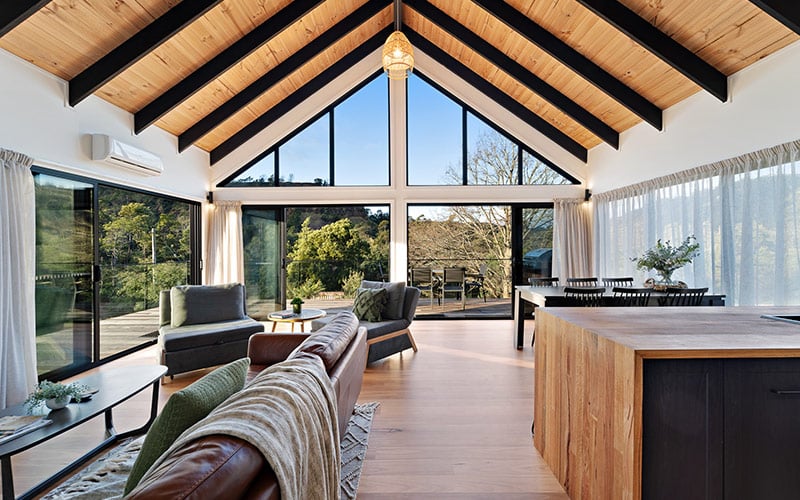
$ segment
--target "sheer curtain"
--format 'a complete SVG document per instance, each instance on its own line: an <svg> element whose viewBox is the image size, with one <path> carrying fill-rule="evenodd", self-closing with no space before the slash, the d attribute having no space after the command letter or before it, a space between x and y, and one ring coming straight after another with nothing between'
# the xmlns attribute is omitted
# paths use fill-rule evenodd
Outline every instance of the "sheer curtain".
<svg viewBox="0 0 800 500"><path fill-rule="evenodd" d="M25 155L0 148L0 270L0 350L0 409L23 401L32 390L37 381L35 331L35 204L34 181L30 170L33 160Z"/></svg>
<svg viewBox="0 0 800 500"><path fill-rule="evenodd" d="M711 292L727 294L727 305L780 305L800 303L800 147L800 140L594 196L595 207L595 261L601 275L633 275L642 280L648 276L635 270L632 259L661 239L677 244L689 235L695 235L702 253L690 264L674 274L673 279L682 280L690 286L708 286Z"/></svg>
<svg viewBox="0 0 800 500"><path fill-rule="evenodd" d="M216 201L213 206L209 226L207 245L206 284L219 284L235 282L244 283L243 243L241 202L231 201Z"/></svg>
<svg viewBox="0 0 800 500"><path fill-rule="evenodd" d="M576 199L555 199L554 204L553 245L553 276L558 276L562 283L569 277L587 277L592 275L591 251L592 247L592 217L589 203Z"/></svg>

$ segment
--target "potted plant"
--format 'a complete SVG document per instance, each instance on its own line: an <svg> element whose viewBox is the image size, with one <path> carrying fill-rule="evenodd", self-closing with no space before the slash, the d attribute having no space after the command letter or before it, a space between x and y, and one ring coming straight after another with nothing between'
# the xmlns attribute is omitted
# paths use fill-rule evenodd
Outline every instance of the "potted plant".
<svg viewBox="0 0 800 500"><path fill-rule="evenodd" d="M302 310L302 304L305 302L299 297L294 297L291 301L293 312L295 314L301 314Z"/></svg>
<svg viewBox="0 0 800 500"><path fill-rule="evenodd" d="M673 284L671 276L673 272L691 262L693 258L699 255L699 244L694 236L690 235L679 246L674 246L668 241L663 242L660 238L654 247L649 248L641 257L635 257L631 259L636 265L637 269L644 270L655 270L660 278L656 284L656 288L664 288L669 285Z"/></svg>
<svg viewBox="0 0 800 500"><path fill-rule="evenodd" d="M85 385L75 383L65 384L44 380L37 384L36 388L28 397L25 402L28 411L32 412L40 403L44 402L49 409L54 410L63 408L69 403L72 398L80 399L81 395L90 390Z"/></svg>

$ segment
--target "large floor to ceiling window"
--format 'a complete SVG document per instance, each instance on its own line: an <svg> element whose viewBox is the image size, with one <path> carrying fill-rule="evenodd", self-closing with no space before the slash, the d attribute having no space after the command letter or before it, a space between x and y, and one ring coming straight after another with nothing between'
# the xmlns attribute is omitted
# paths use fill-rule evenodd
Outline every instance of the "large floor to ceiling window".
<svg viewBox="0 0 800 500"><path fill-rule="evenodd" d="M37 362L41 377L60 377L81 371L95 364L154 342L159 324L158 299L159 291L175 285L197 282L199 269L196 251L198 204L62 175L38 168L35 174L36 198L36 299Z"/></svg>
<svg viewBox="0 0 800 500"><path fill-rule="evenodd" d="M350 306L361 280L387 280L389 249L389 206L259 207L244 207L243 209L243 226L245 265L245 283L248 293L248 312L253 318L265 320L270 312L286 309L288 300L298 297L304 300L308 307L320 308L331 312Z"/></svg>

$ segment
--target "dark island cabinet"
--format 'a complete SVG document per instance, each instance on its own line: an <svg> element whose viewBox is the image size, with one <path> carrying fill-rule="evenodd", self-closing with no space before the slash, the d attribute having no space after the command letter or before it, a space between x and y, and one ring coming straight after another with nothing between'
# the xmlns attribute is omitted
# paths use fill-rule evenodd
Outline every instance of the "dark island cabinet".
<svg viewBox="0 0 800 500"><path fill-rule="evenodd" d="M800 498L800 358L731 359L647 359L643 361L642 434L642 499L775 500Z"/></svg>

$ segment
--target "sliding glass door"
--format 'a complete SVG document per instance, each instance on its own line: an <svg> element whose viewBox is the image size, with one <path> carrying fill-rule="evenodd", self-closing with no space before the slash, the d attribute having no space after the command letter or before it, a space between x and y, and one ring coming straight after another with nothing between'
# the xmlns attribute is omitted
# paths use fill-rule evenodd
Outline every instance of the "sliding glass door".
<svg viewBox="0 0 800 500"><path fill-rule="evenodd" d="M270 312L284 309L285 297L283 289L284 237L283 210L257 207L242 207L245 285L247 296L247 311L250 316L259 320L266 320Z"/></svg>
<svg viewBox="0 0 800 500"><path fill-rule="evenodd" d="M159 291L175 285L199 282L199 260L197 254L199 231L199 204L96 182L43 169L34 170L36 205L36 323L38 372L41 378L63 378L155 342L159 325L158 302Z"/></svg>

